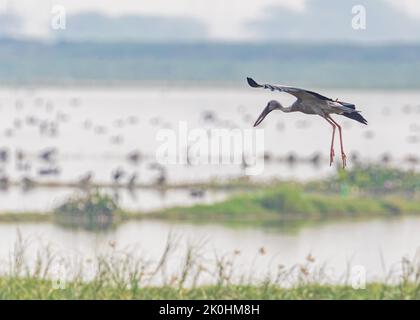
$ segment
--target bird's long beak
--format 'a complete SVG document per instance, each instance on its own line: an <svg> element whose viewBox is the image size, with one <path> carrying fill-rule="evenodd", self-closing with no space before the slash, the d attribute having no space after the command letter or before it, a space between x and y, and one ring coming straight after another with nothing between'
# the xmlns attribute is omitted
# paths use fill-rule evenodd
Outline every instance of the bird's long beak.
<svg viewBox="0 0 420 320"><path fill-rule="evenodd" d="M268 105L262 112L254 124L254 127L258 126L271 111L270 109L269 111Z"/></svg>

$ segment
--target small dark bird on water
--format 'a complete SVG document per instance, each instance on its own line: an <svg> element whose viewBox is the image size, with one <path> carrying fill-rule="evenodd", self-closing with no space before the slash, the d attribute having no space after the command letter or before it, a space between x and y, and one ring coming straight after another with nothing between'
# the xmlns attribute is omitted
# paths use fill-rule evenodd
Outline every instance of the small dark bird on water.
<svg viewBox="0 0 420 320"><path fill-rule="evenodd" d="M112 174L112 179L115 184L118 184L120 180L125 174L125 172L120 168L116 169Z"/></svg>
<svg viewBox="0 0 420 320"><path fill-rule="evenodd" d="M35 186L36 182L32 179L26 176L24 176L21 181L22 187L22 188L24 191L28 191Z"/></svg>
<svg viewBox="0 0 420 320"><path fill-rule="evenodd" d="M167 172L166 168L162 165L156 162L152 163L149 166L150 169L158 171L158 176L156 179L155 184L158 186L162 186L166 184L167 180Z"/></svg>
<svg viewBox="0 0 420 320"><path fill-rule="evenodd" d="M309 162L313 164L315 166L319 166L321 158L322 158L320 153L316 152L318 153L316 153L310 157Z"/></svg>
<svg viewBox="0 0 420 320"><path fill-rule="evenodd" d="M166 170L162 170L156 180L156 185L160 186L164 186L166 184L167 180L167 175Z"/></svg>
<svg viewBox="0 0 420 320"><path fill-rule="evenodd" d="M41 159L48 162L52 162L57 153L57 149L53 148L49 148L51 149L47 149L41 152L40 151L39 158Z"/></svg>
<svg viewBox="0 0 420 320"><path fill-rule="evenodd" d="M190 192L190 196L193 198L203 198L205 195L205 191L201 189L191 189Z"/></svg>
<svg viewBox="0 0 420 320"><path fill-rule="evenodd" d="M83 188L84 188L91 184L93 176L93 173L91 172L89 172L84 175L84 176L79 179L78 184L80 186Z"/></svg>
<svg viewBox="0 0 420 320"><path fill-rule="evenodd" d="M7 162L9 157L9 153L7 149L0 149L0 162L6 163Z"/></svg>
<svg viewBox="0 0 420 320"><path fill-rule="evenodd" d="M133 151L127 155L128 160L133 163L136 164L142 160L142 154L138 151L135 150Z"/></svg>
<svg viewBox="0 0 420 320"><path fill-rule="evenodd" d="M8 177L4 175L0 177L0 190L7 190L10 184L10 181Z"/></svg>
<svg viewBox="0 0 420 320"><path fill-rule="evenodd" d="M41 176L56 176L60 174L60 168L56 167L49 167L47 168L42 168L38 170L38 174Z"/></svg>
<svg viewBox="0 0 420 320"><path fill-rule="evenodd" d="M339 131L341 153L343 168L346 166L346 155L344 151L342 135L342 128L336 121L332 119L331 114L338 114L359 122L366 125L368 121L355 108L354 104L339 101L338 99L334 100L312 91L287 86L266 84L260 85L251 78L247 78L248 84L252 87L269 89L272 91L278 91L287 93L296 97L296 101L291 106L287 107L282 106L278 101L274 100L269 102L255 123L254 127L259 125L270 112L274 110L280 110L284 112L296 112L298 111L307 114L319 115L327 121L333 128L330 152L330 165L332 164L334 156L334 139L336 127Z"/></svg>
<svg viewBox="0 0 420 320"><path fill-rule="evenodd" d="M129 189L133 189L136 185L137 179L137 173L133 173L131 177L130 177L128 181L127 186Z"/></svg>

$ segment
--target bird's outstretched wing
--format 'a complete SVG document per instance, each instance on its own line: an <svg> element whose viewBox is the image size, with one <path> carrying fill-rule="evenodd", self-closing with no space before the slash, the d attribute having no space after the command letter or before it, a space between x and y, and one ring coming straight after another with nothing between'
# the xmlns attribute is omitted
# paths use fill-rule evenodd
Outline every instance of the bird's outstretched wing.
<svg viewBox="0 0 420 320"><path fill-rule="evenodd" d="M248 83L251 87L258 88L262 88L269 89L272 91L276 90L281 92L285 92L290 94L294 96L299 100L303 101L304 100L316 100L333 101L333 100L329 98L312 91L307 90L303 89L286 86L276 85L265 84L261 85L259 84L251 78L247 78Z"/></svg>

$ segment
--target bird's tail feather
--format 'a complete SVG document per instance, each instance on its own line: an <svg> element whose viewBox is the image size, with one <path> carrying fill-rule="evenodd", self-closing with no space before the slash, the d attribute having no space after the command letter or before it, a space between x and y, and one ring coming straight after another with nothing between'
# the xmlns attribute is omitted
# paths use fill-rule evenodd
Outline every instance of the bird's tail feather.
<svg viewBox="0 0 420 320"><path fill-rule="evenodd" d="M367 121L359 112L355 111L357 112L344 112L342 115L346 117L359 122L366 125L369 123Z"/></svg>

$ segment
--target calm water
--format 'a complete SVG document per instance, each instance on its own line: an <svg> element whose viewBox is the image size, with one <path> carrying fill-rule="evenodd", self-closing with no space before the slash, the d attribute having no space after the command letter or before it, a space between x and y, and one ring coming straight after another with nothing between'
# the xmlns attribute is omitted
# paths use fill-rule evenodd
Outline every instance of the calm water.
<svg viewBox="0 0 420 320"><path fill-rule="evenodd" d="M157 179L159 173L149 167L156 160L155 152L163 143L155 138L161 129L171 129L179 135L179 121L186 121L189 129L204 128L208 130L216 128L230 128L249 129L269 99L278 98L285 106L293 101L289 96L260 90L209 88L205 89L163 88L134 88L78 89L9 89L0 91L0 148L8 152L8 159L0 159L0 176L6 176L12 181L18 181L25 176L38 181L75 182L91 171L96 182L111 183L111 173L120 167L126 173L121 182L125 184L133 173L137 174L139 183L151 183ZM420 156L420 91L377 91L319 90L326 95L355 103L369 121L369 127L336 117L343 124L346 150L348 154L356 153L364 160L378 160L385 153L391 153L395 164L408 166L404 159L409 155ZM300 114L285 114L277 112L270 115L263 125L265 136L265 150L273 155L272 161L266 161L263 173L251 179L264 179L277 178L306 180L333 174L334 168L329 168L327 160L331 130L330 126L319 117ZM24 192L17 187L0 191L0 211L47 210L74 191L68 189L40 189ZM239 164L190 166L183 164L166 166L168 182L203 181L210 179L226 179L243 175L243 170ZM174 191L163 195L156 192L139 190L135 195L122 191L122 206L132 209L151 209L174 204L186 204L195 203L188 192ZM318 167L308 163L291 166L275 159L292 154L305 159L317 153L324 157ZM39 153L53 147L58 151L51 162L40 160ZM144 159L138 162L129 161L126 156L138 151ZM223 194L208 194L201 200L205 202L223 198ZM40 175L41 170L58 169L59 173L55 175ZM17 162L17 151L23 155L23 161ZM204 116L212 113L211 119ZM337 140L336 151L340 149Z"/></svg>
<svg viewBox="0 0 420 320"><path fill-rule="evenodd" d="M233 228L216 225L175 224L151 221L129 222L112 231L98 234L88 232L65 229L49 224L0 224L0 255L3 269L7 267L6 261L12 251L19 230L23 239L29 241L29 256L34 255L38 248L50 244L53 251L65 256L81 257L86 259L112 251L109 244L116 242L115 250L129 251L136 257L157 262L164 249L169 233L180 240L178 249L168 259L167 272L172 273L180 270L187 243L200 247L201 259L209 265L214 264L215 256L232 255L235 250L241 251L235 261L235 273L243 275L253 275L255 279L260 279L270 271L275 273L279 264L290 267L303 262L309 253L316 258L316 266L327 265L331 281L339 281L341 276L352 266L360 265L366 268L368 280L383 279L390 271L397 277L400 271L398 264L403 257L414 258L420 251L420 218L408 217L399 219L328 223L304 227L294 232L285 232L274 228L268 230L256 228ZM259 253L262 247L265 251L264 256ZM202 281L212 281L209 276Z"/></svg>

